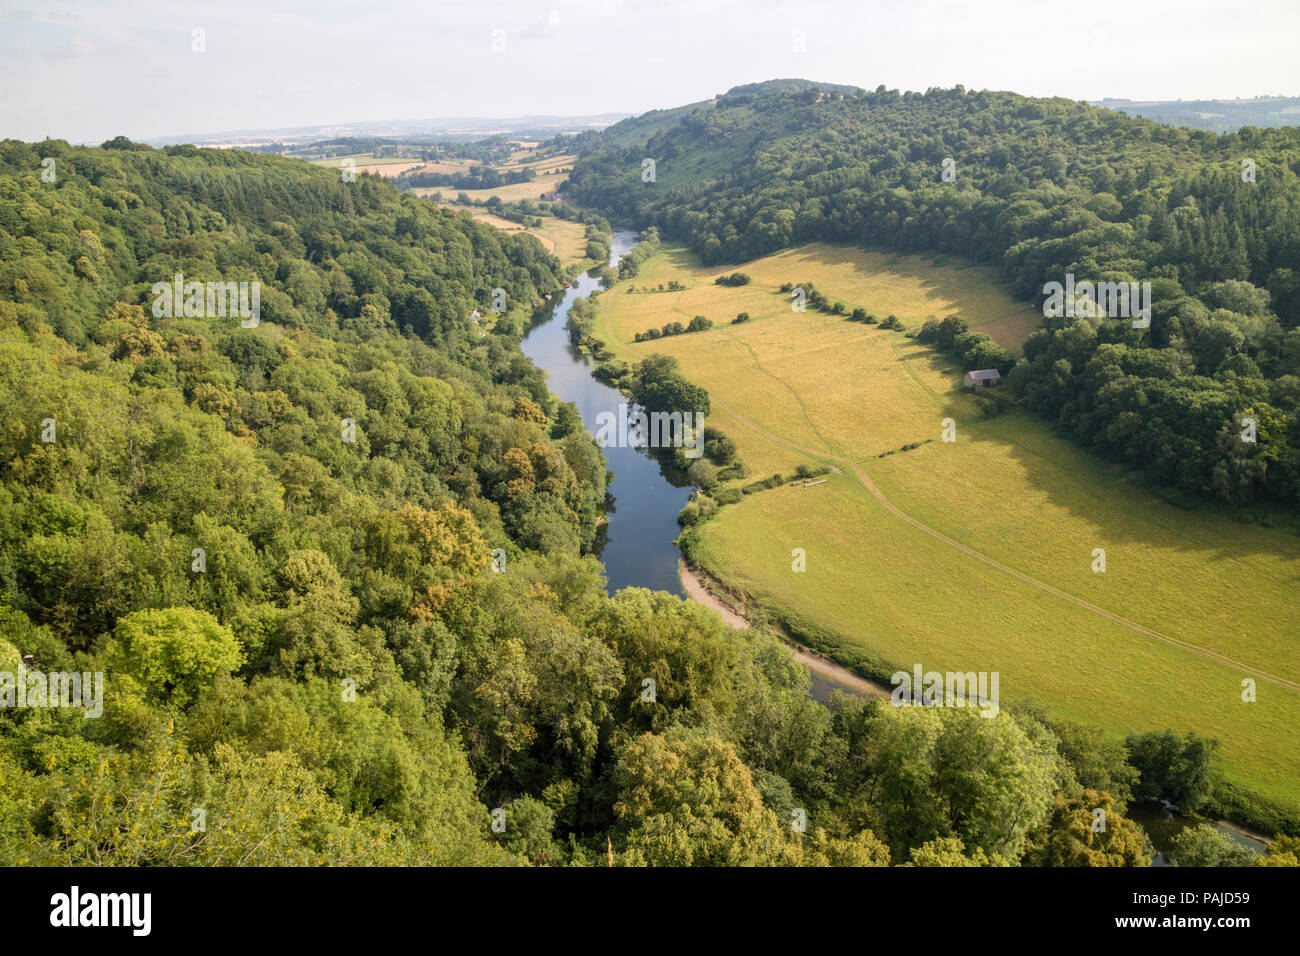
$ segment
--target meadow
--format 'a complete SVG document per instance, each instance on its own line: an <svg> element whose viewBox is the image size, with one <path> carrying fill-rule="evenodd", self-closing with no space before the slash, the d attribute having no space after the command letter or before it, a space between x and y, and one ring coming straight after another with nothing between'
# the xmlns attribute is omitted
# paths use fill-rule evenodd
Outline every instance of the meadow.
<svg viewBox="0 0 1300 956"><path fill-rule="evenodd" d="M826 484L765 490L724 508L701 529L696 555L703 567L754 605L792 610L843 645L894 667L999 671L1006 698L1034 698L1058 714L1120 733L1169 728L1216 737L1227 778L1288 806L1300 807L1300 615L1293 600L1300 577L1300 537L1236 520L1214 508L1180 510L1142 489L1126 474L1062 438L1037 418L1018 411L983 420L952 359L899 333L812 311L794 313L781 283L809 281L832 299L913 325L954 312L1013 350L1034 325L1037 315L1003 291L989 270L952 260L813 244L725 270L703 268L682 248L671 247L644 263L638 276L601 295L597 333L618 357L631 362L653 351L676 355L687 377L710 391L714 423L735 439L752 480L807 464L835 468ZM633 334L698 315L714 320L714 329L635 344ZM752 277L745 287L715 286L715 277L736 270ZM687 287L681 292L629 292L675 281ZM1257 702L1242 701L1243 678L1257 684ZM794 548L805 549L807 571L792 571ZM952 418L956 441L942 441L943 420ZM1094 571L1097 548L1105 551L1105 571ZM750 321L730 324L743 311Z"/></svg>
<svg viewBox="0 0 1300 956"><path fill-rule="evenodd" d="M513 169L531 167L536 171L536 177L530 181L486 189L474 189L462 190L451 187L423 188L413 190L417 195L428 196L440 192L447 201L456 200L463 192L472 201L485 201L495 195L504 202L516 202L524 200L537 200L544 193L557 191L561 183L566 180L574 159L570 154L543 158L525 158L497 167L504 173Z"/></svg>
<svg viewBox="0 0 1300 956"><path fill-rule="evenodd" d="M585 226L581 223L544 216L540 226L524 227L520 224L493 214L482 207L468 207L442 200L439 205L461 212L467 212L474 218L509 233L527 232L537 238L547 250L561 260L564 265L580 264L586 267L594 263L586 257L586 243Z"/></svg>
<svg viewBox="0 0 1300 956"><path fill-rule="evenodd" d="M312 164L330 168L340 168L348 159L353 164L351 168L355 174L370 173L380 175L386 178L394 178L404 172L414 169L424 169L441 172L461 172L468 168L468 165L455 165L443 163L426 163L408 158L394 157L376 158L370 154L359 154L348 157L335 157L311 160Z"/></svg>

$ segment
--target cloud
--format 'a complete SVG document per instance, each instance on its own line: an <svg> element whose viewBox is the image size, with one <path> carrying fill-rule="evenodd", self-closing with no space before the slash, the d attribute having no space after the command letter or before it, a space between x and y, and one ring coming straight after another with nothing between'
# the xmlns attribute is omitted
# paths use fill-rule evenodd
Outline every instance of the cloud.
<svg viewBox="0 0 1300 956"><path fill-rule="evenodd" d="M1250 17L1232 16L1230 4L1187 5L1183 0L1093 0L1087 8L1029 0L717 0L381 0L361 6L350 0L234 0L194 7L161 0L51 0L0 9L0 75L9 99L31 108L0 110L0 135L98 141L118 133L142 137L243 128L267 128L401 117L637 112L699 100L743 82L787 76L904 90L953 85L1072 97L1187 98L1297 92L1291 45L1300 17L1295 0L1254 0ZM207 30L207 53L191 54L191 29ZM506 30L507 52L491 54L492 29ZM791 30L806 31L807 53L791 53Z"/></svg>

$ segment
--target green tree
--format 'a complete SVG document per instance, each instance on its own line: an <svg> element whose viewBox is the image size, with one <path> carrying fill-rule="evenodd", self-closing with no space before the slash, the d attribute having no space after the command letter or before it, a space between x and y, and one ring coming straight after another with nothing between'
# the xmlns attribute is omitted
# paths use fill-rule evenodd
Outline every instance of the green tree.
<svg viewBox="0 0 1300 956"><path fill-rule="evenodd" d="M1172 839L1169 854L1171 864L1181 867L1216 867L1249 866L1254 864L1258 858L1258 854L1207 822L1183 829Z"/></svg>
<svg viewBox="0 0 1300 956"><path fill-rule="evenodd" d="M119 621L104 652L110 668L132 675L144 686L151 697L184 708L220 676L232 673L240 667L244 658L238 642L229 629L207 612L190 608L170 608L134 612Z"/></svg>

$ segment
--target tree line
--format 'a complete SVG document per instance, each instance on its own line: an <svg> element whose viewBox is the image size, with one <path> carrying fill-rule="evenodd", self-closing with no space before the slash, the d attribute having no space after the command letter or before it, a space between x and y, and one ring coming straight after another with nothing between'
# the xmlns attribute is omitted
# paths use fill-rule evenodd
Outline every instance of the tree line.
<svg viewBox="0 0 1300 956"><path fill-rule="evenodd" d="M1235 504L1300 502L1300 128L1251 129L1225 135L1167 126L1074 102L966 89L770 92L760 87L694 111L661 129L647 116L642 137L634 119L586 141L570 180L578 200L610 216L688 243L707 264L742 262L803 242L826 241L958 254L997 265L1017 295L1042 303L1047 282L1150 282L1150 327L1135 327L1129 317L1077 316L1044 319L1006 383L1027 405L1097 452L1144 469L1161 484ZM641 182L641 161L657 156L656 182ZM1007 365L1006 356L984 342L986 367Z"/></svg>

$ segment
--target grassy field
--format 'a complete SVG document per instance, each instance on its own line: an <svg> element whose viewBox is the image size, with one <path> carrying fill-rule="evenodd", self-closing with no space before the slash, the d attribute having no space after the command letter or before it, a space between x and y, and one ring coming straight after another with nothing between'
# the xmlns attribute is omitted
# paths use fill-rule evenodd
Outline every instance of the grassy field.
<svg viewBox="0 0 1300 956"><path fill-rule="evenodd" d="M424 188L413 190L417 195L428 196L438 192L448 201L454 200L463 192L472 201L485 201L494 196L498 197L504 202L517 202L523 200L537 200L543 193L554 192L567 177L575 157L571 155L561 155L541 159L531 158L503 165L499 169L504 172L512 169L531 167L538 173L533 180L489 189L461 190L452 187Z"/></svg>
<svg viewBox="0 0 1300 956"><path fill-rule="evenodd" d="M349 157L333 157L325 159L312 160L313 164L331 168L340 168L346 159L354 163L353 170L356 174L370 173L376 174L389 178L393 178L409 170L425 168L445 172L463 171L466 167L440 163L427 163L407 158L375 158L369 154L360 154Z"/></svg>
<svg viewBox="0 0 1300 956"><path fill-rule="evenodd" d="M443 201L438 204L448 208L469 213L475 218L506 232L526 232L538 238L546 248L566 266L576 263L590 265L591 261L586 258L586 243L585 228L584 224L548 217L543 217L541 226L524 229L519 223L494 215L480 207L466 207Z"/></svg>
<svg viewBox="0 0 1300 956"><path fill-rule="evenodd" d="M462 191L472 200L483 201L495 196L506 202L514 202L526 199L537 200L541 194L556 191L571 170L575 156L570 154L536 158L534 150L525 149L515 152L511 161L496 168L504 172L514 169L533 168L537 174L535 180L490 189L458 190L452 187L419 188L411 191L425 198L439 192L449 202L457 198ZM370 172L393 178L404 171L417 169L423 171L451 174L465 172L480 164L476 161L423 162L402 158L375 159L372 154L360 154L353 156L311 160L314 164L332 168L339 168L346 159L351 160L357 173Z"/></svg>
<svg viewBox="0 0 1300 956"><path fill-rule="evenodd" d="M678 356L688 377L710 391L716 424L735 439L753 479L806 462L836 468L825 485L767 490L725 508L703 530L700 560L711 573L762 605L791 608L896 666L1000 672L1006 697L1034 697L1058 713L1120 733L1152 729L1192 730L1219 739L1226 777L1280 802L1300 807L1300 613L1294 601L1300 576L1300 537L1234 521L1210 508L1190 512L1165 504L1023 412L981 421L953 360L903 335L816 312L792 313L780 283L811 281L829 297L913 324L955 311L1011 348L1019 345L1035 318L1002 291L986 270L960 263L828 246L808 246L737 267L754 280L743 288L713 285L721 270L700 268L682 249L670 248L643 265L632 286L685 283L683 293L628 293L626 282L601 296L597 333L625 360L658 351ZM633 333L698 314L714 319L714 330L633 344ZM1258 702L1241 701L1243 677L1257 681ZM793 548L806 549L807 572L791 571ZM941 441L942 420L956 423L956 442ZM1105 549L1106 571L1093 573L1093 551ZM729 324L741 310L752 316L747 324ZM919 441L915 450L879 456Z"/></svg>
<svg viewBox="0 0 1300 956"><path fill-rule="evenodd" d="M549 246L554 254L567 266L574 263L590 263L586 256L586 227L581 223L547 217L542 219L542 225L528 230Z"/></svg>
<svg viewBox="0 0 1300 956"><path fill-rule="evenodd" d="M492 214L480 206L465 206L454 201L462 191L449 187L413 189L412 193L426 198L440 192L441 205L470 212L473 217L508 232L526 231L538 238L546 248L566 265L576 264L591 265L585 256L586 248L585 228L582 224L546 217L542 226L525 229L519 224ZM567 176L575 157L567 154L537 159L533 149L517 151L513 161L500 167L503 171L514 168L533 167L538 175L533 181L492 189L463 191L473 200L484 201L495 195L507 202L538 198L542 193L555 191ZM408 169L421 168L430 172L451 173L464 172L479 163L473 162L415 162L405 159L376 159L368 153L354 156L313 160L315 164L331 168L339 168L345 158L355 161L355 173L375 172L391 178Z"/></svg>
<svg viewBox="0 0 1300 956"><path fill-rule="evenodd" d="M518 202L524 200L537 201L542 194L557 191L559 185L567 177L567 173L550 175L539 175L531 181L507 185L489 189L457 189L453 187L419 188L412 190L415 194L426 197L440 192L446 200L456 200L462 192L472 201L485 201L495 195L504 202Z"/></svg>
<svg viewBox="0 0 1300 956"><path fill-rule="evenodd" d="M313 164L323 166L327 168L339 168L345 160L350 160L358 167L388 165L424 165L418 161L407 158L397 157L376 158L371 153L348 155L310 160Z"/></svg>

